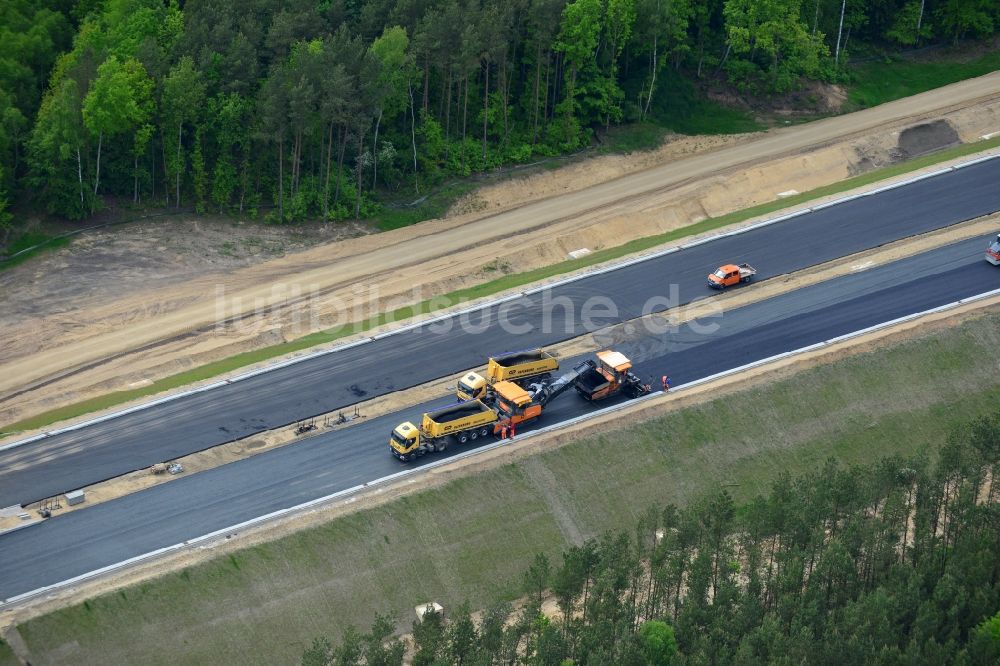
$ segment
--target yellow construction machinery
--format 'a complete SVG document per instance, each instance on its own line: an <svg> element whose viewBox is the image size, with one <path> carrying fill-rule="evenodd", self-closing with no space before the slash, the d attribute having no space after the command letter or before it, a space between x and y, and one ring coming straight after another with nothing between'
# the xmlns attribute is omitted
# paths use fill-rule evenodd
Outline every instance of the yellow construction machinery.
<svg viewBox="0 0 1000 666"><path fill-rule="evenodd" d="M559 367L558 359L542 349L533 349L506 353L498 356L489 358L485 377L475 372L469 372L458 382L456 394L460 400L470 400L486 398L495 384L502 381L511 381L523 387L528 382L549 378Z"/></svg>
<svg viewBox="0 0 1000 666"><path fill-rule="evenodd" d="M419 427L408 421L401 424L392 431L389 442L390 450L393 456L404 461L411 461L424 454L445 450L451 440L463 443L493 434L498 434L504 426L517 426L540 417L546 406L572 386L587 401L597 401L621 393L633 398L650 392L651 387L642 383L631 371L631 361L622 354L614 351L597 352L597 361L587 360L578 364L570 371L555 379L534 377L535 381L522 386L510 380L500 380L490 385L490 390L484 397L453 404L425 413Z"/></svg>

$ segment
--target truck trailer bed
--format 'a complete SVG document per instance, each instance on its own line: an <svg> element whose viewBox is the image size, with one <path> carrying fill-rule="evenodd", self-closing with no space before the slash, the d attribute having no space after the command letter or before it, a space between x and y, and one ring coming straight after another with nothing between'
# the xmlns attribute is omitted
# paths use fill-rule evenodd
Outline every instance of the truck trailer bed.
<svg viewBox="0 0 1000 666"><path fill-rule="evenodd" d="M539 350L525 350L527 351L511 352L493 357L494 362L504 367L507 367L544 360L549 357L545 353Z"/></svg>
<svg viewBox="0 0 1000 666"><path fill-rule="evenodd" d="M427 414L434 421L438 423L447 423L490 410L482 403L478 401L472 401L452 405Z"/></svg>

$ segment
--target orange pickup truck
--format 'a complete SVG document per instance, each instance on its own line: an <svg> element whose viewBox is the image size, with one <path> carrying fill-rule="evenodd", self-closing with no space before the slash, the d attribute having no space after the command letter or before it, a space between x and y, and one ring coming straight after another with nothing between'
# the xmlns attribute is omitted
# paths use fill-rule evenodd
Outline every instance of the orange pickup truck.
<svg viewBox="0 0 1000 666"><path fill-rule="evenodd" d="M1000 265L1000 234L998 234L996 241L989 246L986 251L986 260L995 266Z"/></svg>
<svg viewBox="0 0 1000 666"><path fill-rule="evenodd" d="M743 263L738 265L732 264L728 264L721 266L715 271L708 275L708 286L718 289L723 289L730 286L748 282L752 279L758 271L747 263Z"/></svg>

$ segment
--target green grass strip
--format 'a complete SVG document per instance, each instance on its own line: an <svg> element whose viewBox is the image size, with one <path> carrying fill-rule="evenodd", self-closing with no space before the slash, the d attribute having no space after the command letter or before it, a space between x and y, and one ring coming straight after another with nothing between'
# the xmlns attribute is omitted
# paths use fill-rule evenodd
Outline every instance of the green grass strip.
<svg viewBox="0 0 1000 666"><path fill-rule="evenodd" d="M1000 69L1000 52L991 52L969 62L925 62L909 60L886 61L865 63L852 67L851 72L854 83L849 89L848 98L852 108L867 108L985 74Z"/></svg>
<svg viewBox="0 0 1000 666"><path fill-rule="evenodd" d="M795 207L807 202L917 170L938 163L1000 146L1000 136L989 140L954 147L876 170L800 194L698 222L670 232L634 240L618 246L597 251L579 259L570 260L520 273L507 275L470 287L387 312L360 322L354 322L331 330L316 332L291 341L246 352L157 380L147 386L115 392L44 412L2 428L7 433L35 429L134 400L209 379L253 364L364 332L388 323L401 321L549 278L569 273L600 263L616 259L688 237L708 232L752 218Z"/></svg>
<svg viewBox="0 0 1000 666"><path fill-rule="evenodd" d="M0 666L21 666L21 662L17 657L10 646L0 638Z"/></svg>
<svg viewBox="0 0 1000 666"><path fill-rule="evenodd" d="M5 254L11 258L0 261L0 271L7 270L21 264L25 261L40 254L64 247L70 244L70 237L53 237L47 234L39 232L25 232L5 250ZM33 247L33 249L15 257L11 255Z"/></svg>
<svg viewBox="0 0 1000 666"><path fill-rule="evenodd" d="M378 229L384 231L405 227L430 219L442 217L453 203L463 195L476 188L476 183L469 180L464 180L450 183L430 194L418 204L414 205L399 202L394 205L385 205L375 218Z"/></svg>

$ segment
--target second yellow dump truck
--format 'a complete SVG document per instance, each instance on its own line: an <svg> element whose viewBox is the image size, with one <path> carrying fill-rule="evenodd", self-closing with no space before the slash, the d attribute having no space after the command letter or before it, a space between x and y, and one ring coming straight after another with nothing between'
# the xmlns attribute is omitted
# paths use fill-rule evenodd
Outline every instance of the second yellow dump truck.
<svg viewBox="0 0 1000 666"><path fill-rule="evenodd" d="M461 400L485 399L493 386L502 381L509 381L522 386L529 380L546 379L559 368L558 359L542 349L532 349L507 353L489 358L485 377L475 372L469 372L458 381L456 396Z"/></svg>

